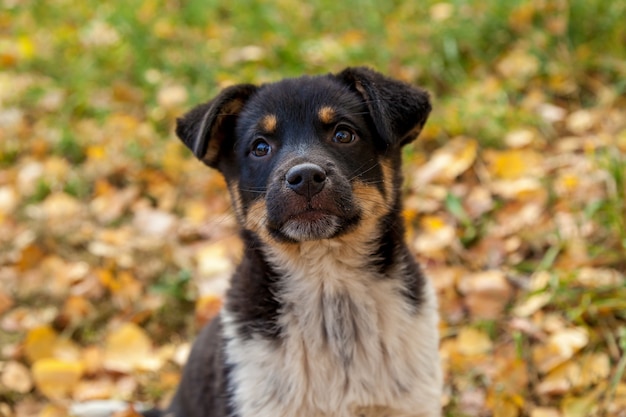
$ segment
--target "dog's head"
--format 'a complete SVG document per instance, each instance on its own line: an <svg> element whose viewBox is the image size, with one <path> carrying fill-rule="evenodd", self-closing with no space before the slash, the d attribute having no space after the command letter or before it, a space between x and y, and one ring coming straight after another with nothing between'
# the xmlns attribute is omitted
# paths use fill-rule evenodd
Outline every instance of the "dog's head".
<svg viewBox="0 0 626 417"><path fill-rule="evenodd" d="M400 181L400 148L416 137L426 121L431 108L426 91L386 77L367 68L348 68L340 73L314 77L302 77L259 86L244 84L226 88L214 99L193 109L178 121L176 133L203 163L221 171L227 182L238 219L242 227L270 243L288 243L337 238L377 223L392 210L399 208L398 189Z"/></svg>

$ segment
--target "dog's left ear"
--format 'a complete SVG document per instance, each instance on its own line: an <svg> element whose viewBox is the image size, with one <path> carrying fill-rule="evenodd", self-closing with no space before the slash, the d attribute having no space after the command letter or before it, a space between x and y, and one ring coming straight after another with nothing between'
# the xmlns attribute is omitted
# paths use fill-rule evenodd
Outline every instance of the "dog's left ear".
<svg viewBox="0 0 626 417"><path fill-rule="evenodd" d="M239 84L224 89L219 95L209 102L199 105L177 120L176 134L193 153L199 159L209 166L217 168L220 155L229 146L233 145L235 121L248 99L259 88L250 84Z"/></svg>
<svg viewBox="0 0 626 417"><path fill-rule="evenodd" d="M393 146L402 146L414 140L423 128L431 110L429 95L426 91L403 82L386 77L381 74L366 67L350 67L335 75L340 80L362 96L368 107L379 134L385 142Z"/></svg>

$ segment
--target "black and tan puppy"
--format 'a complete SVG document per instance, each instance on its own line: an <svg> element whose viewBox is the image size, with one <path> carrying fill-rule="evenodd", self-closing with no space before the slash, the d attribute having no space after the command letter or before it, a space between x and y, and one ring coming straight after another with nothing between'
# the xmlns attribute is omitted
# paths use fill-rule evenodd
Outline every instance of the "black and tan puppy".
<svg viewBox="0 0 626 417"><path fill-rule="evenodd" d="M401 203L401 147L416 138L431 111L428 96L424 91L365 68L349 68L338 74L290 79L260 86L235 84L207 103L195 108L178 121L177 134L202 162L221 171L228 185L246 249L236 271L221 314L203 330L193 348L177 393L167 413L176 417L398 417L440 417L441 374L438 353L437 308L433 291L405 245Z"/></svg>

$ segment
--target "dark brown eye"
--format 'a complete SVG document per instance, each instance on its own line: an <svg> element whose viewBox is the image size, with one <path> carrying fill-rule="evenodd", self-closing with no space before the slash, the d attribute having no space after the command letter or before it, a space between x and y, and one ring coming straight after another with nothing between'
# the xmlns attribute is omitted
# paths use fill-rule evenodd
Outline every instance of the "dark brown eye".
<svg viewBox="0 0 626 417"><path fill-rule="evenodd" d="M251 152L255 157L262 157L268 155L271 151L271 147L266 141L262 139L257 139L253 145Z"/></svg>
<svg viewBox="0 0 626 417"><path fill-rule="evenodd" d="M349 130L343 129L335 131L332 141L336 143L346 144L354 142L357 138L355 133Z"/></svg>

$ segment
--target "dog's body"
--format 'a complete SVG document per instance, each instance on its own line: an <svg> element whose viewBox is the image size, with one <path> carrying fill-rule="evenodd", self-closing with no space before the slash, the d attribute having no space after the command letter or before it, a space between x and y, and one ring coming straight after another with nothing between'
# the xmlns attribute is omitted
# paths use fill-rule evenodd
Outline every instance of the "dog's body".
<svg viewBox="0 0 626 417"><path fill-rule="evenodd" d="M176 417L440 417L441 374L438 353L437 309L434 292L405 245L400 197L401 177L401 147L416 137L431 111L427 93L364 68L349 68L338 74L285 80L261 86L239 85L228 88L210 102L197 107L178 122L177 134L200 160L224 174L242 232L245 250L220 315L202 331L193 348L180 385L168 412Z"/></svg>

